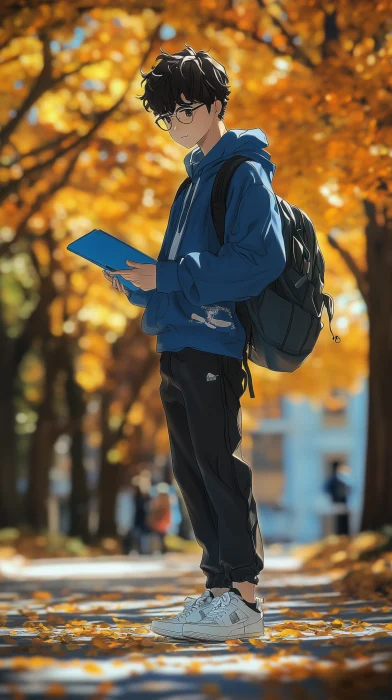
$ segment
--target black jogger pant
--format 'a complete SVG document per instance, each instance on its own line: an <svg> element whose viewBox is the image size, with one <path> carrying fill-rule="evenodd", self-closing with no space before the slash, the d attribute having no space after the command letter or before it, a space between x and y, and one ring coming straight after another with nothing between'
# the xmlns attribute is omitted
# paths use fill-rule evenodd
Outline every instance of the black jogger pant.
<svg viewBox="0 0 392 700"><path fill-rule="evenodd" d="M240 359L187 347L179 351L162 351L160 361L161 380L160 393L167 421L174 475L184 498L196 538L203 551L200 567L206 575L206 588L229 587L235 582L247 581L257 584L259 580L257 575L264 567L264 553L255 500L252 493L252 470L241 457L242 420L240 398L244 392L243 381L246 374Z"/></svg>

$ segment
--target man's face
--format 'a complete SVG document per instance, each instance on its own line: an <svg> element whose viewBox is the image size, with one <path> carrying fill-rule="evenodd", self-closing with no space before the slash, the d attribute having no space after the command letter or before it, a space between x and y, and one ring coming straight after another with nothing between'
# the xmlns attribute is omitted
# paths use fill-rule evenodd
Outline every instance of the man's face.
<svg viewBox="0 0 392 700"><path fill-rule="evenodd" d="M188 109L183 105L176 104L175 111L177 115L177 110L181 110L177 117L171 114L171 126L169 133L173 140L186 148L193 148L204 136L209 130L214 120L218 121L218 115L223 104L217 100L212 104L209 113L206 105L200 102L192 102L186 99L184 94L181 94L181 99L185 102L190 105Z"/></svg>

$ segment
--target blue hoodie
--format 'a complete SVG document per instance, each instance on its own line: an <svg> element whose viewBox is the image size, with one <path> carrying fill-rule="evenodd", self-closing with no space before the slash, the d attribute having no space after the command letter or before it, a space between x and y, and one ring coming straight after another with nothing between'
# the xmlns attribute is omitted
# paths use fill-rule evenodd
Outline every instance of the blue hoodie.
<svg viewBox="0 0 392 700"><path fill-rule="evenodd" d="M275 170L275 164L271 162L269 153L263 150L268 144L266 136L260 128L245 130L228 130L205 156L198 146L184 157L185 168L192 181L182 192L172 205L165 235L156 266L157 289L147 291L137 290L129 293L129 299L135 305L146 307L142 321L142 330L149 335L157 335L156 352L167 350L178 351L186 346L204 351L231 356L241 359L246 338L245 331L235 312L235 302L256 296L282 273L286 263L280 216L271 184ZM242 163L233 175L228 192L224 245L220 246L211 215L210 200L214 178L223 161L234 154L249 155L254 160Z"/></svg>

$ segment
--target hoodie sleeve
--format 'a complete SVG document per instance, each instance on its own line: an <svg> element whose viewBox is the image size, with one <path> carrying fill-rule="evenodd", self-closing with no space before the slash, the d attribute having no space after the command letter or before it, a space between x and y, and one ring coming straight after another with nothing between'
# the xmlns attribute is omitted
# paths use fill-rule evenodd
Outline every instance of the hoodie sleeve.
<svg viewBox="0 0 392 700"><path fill-rule="evenodd" d="M261 184L251 184L245 192L240 201L236 218L227 242L220 248L217 255L207 251L189 253L179 261L157 261L157 291L162 292L182 291L190 303L197 306L210 304L222 301L242 301L257 295L283 272L286 261L285 250L280 217L273 192Z"/></svg>
<svg viewBox="0 0 392 700"><path fill-rule="evenodd" d="M135 305L142 307L146 307L151 298L152 295L155 291L155 289L145 291L141 289L131 291L129 289L127 294L129 301Z"/></svg>

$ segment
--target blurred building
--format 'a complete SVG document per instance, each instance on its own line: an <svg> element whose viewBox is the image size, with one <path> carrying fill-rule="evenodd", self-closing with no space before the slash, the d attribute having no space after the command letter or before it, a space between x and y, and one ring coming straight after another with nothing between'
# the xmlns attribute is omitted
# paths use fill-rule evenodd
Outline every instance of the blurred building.
<svg viewBox="0 0 392 700"><path fill-rule="evenodd" d="M351 533L358 531L361 519L366 450L367 420L367 382L363 382L360 393L354 394L339 390L332 392L327 402L323 406L304 398L296 401L283 397L263 407L258 429L250 434L252 447L250 454L243 454L253 471L253 491L259 510L261 531L266 542L281 541L310 542L333 532L333 507L323 489L324 482L331 473L331 463L338 458L350 467L352 489L349 501L351 524Z"/></svg>

